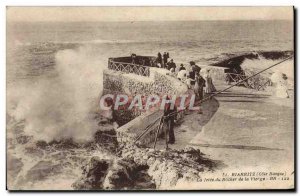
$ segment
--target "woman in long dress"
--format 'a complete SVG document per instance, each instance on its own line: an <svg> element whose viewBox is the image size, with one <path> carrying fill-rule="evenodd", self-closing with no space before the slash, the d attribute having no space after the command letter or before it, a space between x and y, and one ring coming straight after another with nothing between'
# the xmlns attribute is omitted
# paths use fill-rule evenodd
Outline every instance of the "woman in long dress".
<svg viewBox="0 0 300 196"><path fill-rule="evenodd" d="M279 98L289 98L288 89L287 78L286 74L280 73L282 72L276 71L278 72L273 73L271 77L271 81L274 83L275 87L275 96Z"/></svg>
<svg viewBox="0 0 300 196"><path fill-rule="evenodd" d="M211 70L207 69L205 76L204 75L206 82L205 93L208 94L209 94L216 91L216 89L213 83L212 78L210 72L210 71Z"/></svg>

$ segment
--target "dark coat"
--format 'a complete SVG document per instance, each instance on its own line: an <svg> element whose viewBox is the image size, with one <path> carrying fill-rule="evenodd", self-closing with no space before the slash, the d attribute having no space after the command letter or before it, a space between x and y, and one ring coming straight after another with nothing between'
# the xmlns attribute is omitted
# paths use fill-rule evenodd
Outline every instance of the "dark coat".
<svg viewBox="0 0 300 196"><path fill-rule="evenodd" d="M181 67L180 66L179 71L183 70L187 70L186 69L185 67Z"/></svg>
<svg viewBox="0 0 300 196"><path fill-rule="evenodd" d="M162 56L159 52L158 54L157 61L158 63L162 64Z"/></svg>
<svg viewBox="0 0 300 196"><path fill-rule="evenodd" d="M167 68L169 70L173 69L172 68L176 69L176 64L173 62L174 63L170 62L169 61Z"/></svg>
<svg viewBox="0 0 300 196"><path fill-rule="evenodd" d="M168 55L167 54L163 54L163 60L164 64L166 64L168 60Z"/></svg>
<svg viewBox="0 0 300 196"><path fill-rule="evenodd" d="M195 80L196 72L195 71L191 71L190 73L189 71L189 77L194 80Z"/></svg>
<svg viewBox="0 0 300 196"><path fill-rule="evenodd" d="M197 81L200 88L203 87L205 87L205 83L206 83L205 79L201 76L199 76L198 78L197 76Z"/></svg>

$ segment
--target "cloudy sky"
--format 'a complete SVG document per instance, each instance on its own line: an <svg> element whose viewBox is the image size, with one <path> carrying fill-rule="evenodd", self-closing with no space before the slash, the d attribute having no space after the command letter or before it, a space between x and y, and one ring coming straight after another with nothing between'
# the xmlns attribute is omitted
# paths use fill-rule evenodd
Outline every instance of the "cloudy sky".
<svg viewBox="0 0 300 196"><path fill-rule="evenodd" d="M281 20L293 20L293 7L7 7L7 21L64 21L68 22L75 21L174 21L197 20L274 20L272 19Z"/></svg>

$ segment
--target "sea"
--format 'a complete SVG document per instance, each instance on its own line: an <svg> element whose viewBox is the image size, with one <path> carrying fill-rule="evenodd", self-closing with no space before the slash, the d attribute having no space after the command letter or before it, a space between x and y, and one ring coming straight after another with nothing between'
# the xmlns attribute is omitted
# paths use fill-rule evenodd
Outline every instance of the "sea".
<svg viewBox="0 0 300 196"><path fill-rule="evenodd" d="M7 22L7 56L6 60L7 106L7 143L8 165L12 164L14 168L8 168L9 182L9 187L25 189L72 189L71 185L80 175L80 164L73 164L74 160L70 158L71 166L64 166L62 171L44 176L34 173L45 168L52 168L52 164L58 165L66 158L70 151L58 149L51 151L51 156L45 151L34 147L35 141L59 141L63 139L70 139L82 143L92 140L95 130L94 123L89 114L102 91L102 70L107 68L108 57L130 56L133 52L138 55L156 56L158 52L168 52L176 64L194 61L198 64L207 65L231 54L253 51L290 51L294 49L293 21L277 20L264 21L260 20L253 21L170 21L148 22ZM74 152L78 159L87 153L78 150ZM97 151L97 156L102 153Z"/></svg>
<svg viewBox="0 0 300 196"><path fill-rule="evenodd" d="M11 76L10 70L18 66L17 75L18 79L47 74L55 67L55 62L54 57L56 52L65 49L72 49L80 47L88 47L90 51L91 55L99 56L104 61L98 66L107 67L107 58L112 57L127 56L133 53L140 55L156 56L158 52L169 52L170 58L174 59L175 63L187 63L190 61L200 62L205 64L210 59L221 55L260 50L268 51L279 50L293 50L293 21L262 21L199 21L169 22L71 22L67 23L63 22L28 22L24 23L16 22L7 24L7 62L8 76Z"/></svg>

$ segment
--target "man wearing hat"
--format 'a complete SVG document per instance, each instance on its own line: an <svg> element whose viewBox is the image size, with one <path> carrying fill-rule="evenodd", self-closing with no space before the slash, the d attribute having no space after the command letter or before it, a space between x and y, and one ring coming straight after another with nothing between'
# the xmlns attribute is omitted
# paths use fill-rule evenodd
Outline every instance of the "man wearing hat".
<svg viewBox="0 0 300 196"><path fill-rule="evenodd" d="M191 61L190 64L192 66L192 70L193 71L189 72L190 84L192 89L193 88L195 84L196 76L196 75L200 74L201 67L200 69L200 67L196 65L194 61Z"/></svg>
<svg viewBox="0 0 300 196"><path fill-rule="evenodd" d="M201 68L197 65L196 65L194 61L190 61L190 66L191 64L192 68L193 66L196 72L200 73Z"/></svg>
<svg viewBox="0 0 300 196"><path fill-rule="evenodd" d="M181 64L179 70L179 71L186 70L186 69L183 64Z"/></svg>

